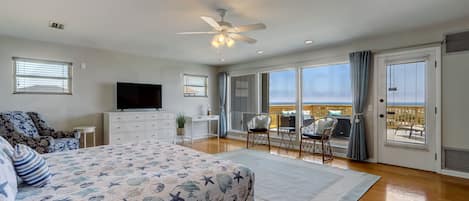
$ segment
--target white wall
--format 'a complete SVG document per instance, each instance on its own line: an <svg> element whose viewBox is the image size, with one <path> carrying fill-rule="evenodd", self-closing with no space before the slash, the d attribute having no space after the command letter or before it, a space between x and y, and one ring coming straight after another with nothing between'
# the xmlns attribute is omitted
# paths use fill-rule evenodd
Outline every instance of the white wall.
<svg viewBox="0 0 469 201"><path fill-rule="evenodd" d="M201 105L205 107L210 103L215 113L218 109L218 102L216 96L216 69L210 66L180 62L148 57L143 57L110 51L61 45L43 42L27 40L4 36L0 36L0 111L20 110L25 111L37 111L44 115L52 126L58 129L69 129L79 125L92 125L97 126L97 143L102 143L102 112L115 111L115 82L120 81L163 84L163 109L172 112L183 112L188 115L199 114ZM31 58L65 61L74 62L73 75L73 95L18 95L12 94L13 86L13 56ZM182 77L183 73L209 75L209 98L183 98ZM82 62L86 63L87 69L79 68Z"/></svg>
<svg viewBox="0 0 469 201"><path fill-rule="evenodd" d="M340 62L348 60L348 53L361 50L371 50L377 52L381 50L403 47L439 41L443 40L443 35L457 31L469 30L469 19L461 19L461 20L412 31L401 33L396 33L378 37L358 40L346 43L342 45L328 47L281 56L272 57L235 65L220 67L219 71L235 72L238 71L255 71L321 64ZM467 125L469 121L469 107L466 106L469 102L469 91L463 87L467 84L467 75L469 75L469 53L462 53L455 55L443 55L442 72L442 107L441 109L443 121L442 127L443 146L469 150L469 130ZM374 135L372 123L374 111L367 111L367 133L368 149L371 157L375 157L373 150ZM369 94L368 105L372 108L373 101L375 100L374 89L375 86L371 85ZM372 78L370 84L375 80Z"/></svg>

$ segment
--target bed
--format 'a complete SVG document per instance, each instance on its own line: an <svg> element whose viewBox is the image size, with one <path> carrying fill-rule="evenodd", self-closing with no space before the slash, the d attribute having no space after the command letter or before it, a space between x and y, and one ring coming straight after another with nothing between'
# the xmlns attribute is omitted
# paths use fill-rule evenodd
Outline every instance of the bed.
<svg viewBox="0 0 469 201"><path fill-rule="evenodd" d="M48 163L53 176L50 184L42 188L37 188L26 186L20 186L18 192L16 200L27 201L53 200L62 201L98 201L103 200L118 201L172 201L205 200L209 201L230 200L254 200L254 173L247 167L228 161L220 160L210 155L177 145L149 141L134 144L110 145L57 153L45 154L44 156Z"/></svg>

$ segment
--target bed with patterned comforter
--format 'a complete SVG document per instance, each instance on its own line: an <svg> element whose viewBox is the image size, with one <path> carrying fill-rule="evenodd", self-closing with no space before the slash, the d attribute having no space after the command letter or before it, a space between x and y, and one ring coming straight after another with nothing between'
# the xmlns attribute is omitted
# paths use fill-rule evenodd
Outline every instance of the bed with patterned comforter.
<svg viewBox="0 0 469 201"><path fill-rule="evenodd" d="M211 155L195 151L191 149L176 145L154 142L142 142L137 144L111 145L43 155L50 166L50 170L53 175L51 183L43 188L27 187L20 187L16 200L25 201L98 201L102 200L117 201L183 201L196 200L200 201L241 200L254 200L254 173L248 168L229 161L219 160Z"/></svg>

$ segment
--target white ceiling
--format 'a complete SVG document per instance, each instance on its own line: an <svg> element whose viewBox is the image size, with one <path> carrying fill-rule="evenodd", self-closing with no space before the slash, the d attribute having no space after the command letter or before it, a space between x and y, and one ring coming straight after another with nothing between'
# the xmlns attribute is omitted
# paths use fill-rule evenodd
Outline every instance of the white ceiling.
<svg viewBox="0 0 469 201"><path fill-rule="evenodd" d="M469 0L264 0L34 0L0 0L0 34L32 39L113 50L141 55L152 56L213 65L231 64L305 49L360 38L402 31L444 22L469 16ZM210 36L181 36L174 33L185 31L205 31L211 29L198 17L203 15L217 17L215 8L227 8L228 13L225 19L236 25L263 22L268 26L266 30L245 33L259 40L254 46L238 42L233 48L218 51L210 46ZM65 23L65 31L53 30L47 27L49 20ZM315 41L312 46L305 46L303 42L308 39ZM265 50L262 56L256 54L256 50ZM224 58L226 62L221 62L219 58Z"/></svg>

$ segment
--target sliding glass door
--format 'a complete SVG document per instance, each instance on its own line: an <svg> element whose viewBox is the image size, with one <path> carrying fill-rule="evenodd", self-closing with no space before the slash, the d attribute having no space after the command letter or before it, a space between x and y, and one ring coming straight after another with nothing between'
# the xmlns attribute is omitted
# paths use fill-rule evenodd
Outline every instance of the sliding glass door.
<svg viewBox="0 0 469 201"><path fill-rule="evenodd" d="M242 131L246 131L245 124L254 114L263 113L269 114L272 120L270 127L272 134L280 134L283 138L285 134L289 134L290 139L299 139L298 126L311 124L318 119L328 117L338 119L338 124L334 133L332 142L336 146L340 146L344 148L348 145L348 139L350 132L351 124L350 120L352 113L352 100L350 66L347 62L341 64L337 64L308 67L301 67L283 70L271 71L239 76L231 76L230 87L230 124L232 130Z"/></svg>
<svg viewBox="0 0 469 201"><path fill-rule="evenodd" d="M301 72L302 84L302 101L303 125L307 125L318 119L328 117L338 119L338 124L332 136L334 144L344 146L348 146L348 139L351 125L350 122L350 118L352 114L352 108L351 104L352 100L350 70L350 65L346 63L342 64L337 64L303 68Z"/></svg>
<svg viewBox="0 0 469 201"><path fill-rule="evenodd" d="M279 71L269 72L269 84L268 88L269 92L268 102L269 106L269 113L272 119L271 129L276 132L279 127L283 130L288 129L294 131L295 127L296 109L296 70L285 70L283 71Z"/></svg>

